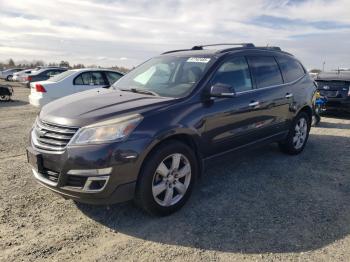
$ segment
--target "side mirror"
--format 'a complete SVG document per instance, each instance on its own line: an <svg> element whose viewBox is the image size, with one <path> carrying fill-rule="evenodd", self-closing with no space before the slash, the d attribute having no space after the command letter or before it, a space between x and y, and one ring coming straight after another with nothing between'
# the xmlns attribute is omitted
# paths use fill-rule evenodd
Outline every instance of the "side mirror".
<svg viewBox="0 0 350 262"><path fill-rule="evenodd" d="M212 86L211 85L210 92L210 96L213 97L222 97L231 98L235 96L236 95L235 91L233 87L229 85L221 83L217 83Z"/></svg>

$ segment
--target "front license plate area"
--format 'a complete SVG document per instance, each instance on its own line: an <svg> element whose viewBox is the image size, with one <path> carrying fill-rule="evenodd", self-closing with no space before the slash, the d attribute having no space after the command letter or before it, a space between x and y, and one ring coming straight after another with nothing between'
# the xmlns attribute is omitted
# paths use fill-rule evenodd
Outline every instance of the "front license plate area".
<svg viewBox="0 0 350 262"><path fill-rule="evenodd" d="M42 171L43 168L42 163L42 156L41 154L34 151L30 148L27 148L27 160L30 165L37 171L39 172Z"/></svg>

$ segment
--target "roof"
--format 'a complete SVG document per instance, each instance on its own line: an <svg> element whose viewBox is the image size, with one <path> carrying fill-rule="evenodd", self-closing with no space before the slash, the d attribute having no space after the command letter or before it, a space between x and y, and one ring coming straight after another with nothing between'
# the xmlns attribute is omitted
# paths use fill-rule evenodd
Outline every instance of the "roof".
<svg viewBox="0 0 350 262"><path fill-rule="evenodd" d="M81 72L90 71L113 71L118 72L116 71L111 69L101 68L80 68L78 69L72 69L69 71L77 71Z"/></svg>
<svg viewBox="0 0 350 262"><path fill-rule="evenodd" d="M316 80L323 81L321 80L328 81L350 81L350 71L337 71L333 72L323 72L319 73L316 79L314 80L318 81Z"/></svg>
<svg viewBox="0 0 350 262"><path fill-rule="evenodd" d="M93 71L109 71L118 73L124 75L125 73L115 70L111 69L103 68L82 68L78 69L72 69L68 71L80 72Z"/></svg>

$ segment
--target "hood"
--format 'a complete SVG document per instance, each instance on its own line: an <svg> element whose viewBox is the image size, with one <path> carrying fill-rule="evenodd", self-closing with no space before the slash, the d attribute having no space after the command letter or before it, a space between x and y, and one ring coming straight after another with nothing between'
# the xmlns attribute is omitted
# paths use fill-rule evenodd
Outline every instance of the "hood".
<svg viewBox="0 0 350 262"><path fill-rule="evenodd" d="M158 109L162 107L170 104L176 99L170 98L159 97L111 89L99 88L78 93L58 99L44 106L40 113L40 119L47 122L54 123L62 125L79 127L94 123L118 116L136 113L143 113L150 110Z"/></svg>
<svg viewBox="0 0 350 262"><path fill-rule="evenodd" d="M323 72L319 74L315 80L318 81L350 81L350 72L348 71L340 71L339 73L337 72Z"/></svg>

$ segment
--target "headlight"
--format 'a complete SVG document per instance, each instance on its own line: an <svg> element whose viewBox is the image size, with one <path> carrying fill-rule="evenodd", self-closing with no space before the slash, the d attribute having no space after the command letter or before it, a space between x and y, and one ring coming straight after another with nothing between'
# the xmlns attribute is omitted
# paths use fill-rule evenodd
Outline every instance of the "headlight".
<svg viewBox="0 0 350 262"><path fill-rule="evenodd" d="M101 122L81 128L78 132L73 138L70 144L77 145L96 143L106 142L111 141L119 141L125 139L135 128L139 124L143 118L142 116L138 114L128 116L119 118L105 121Z"/></svg>

